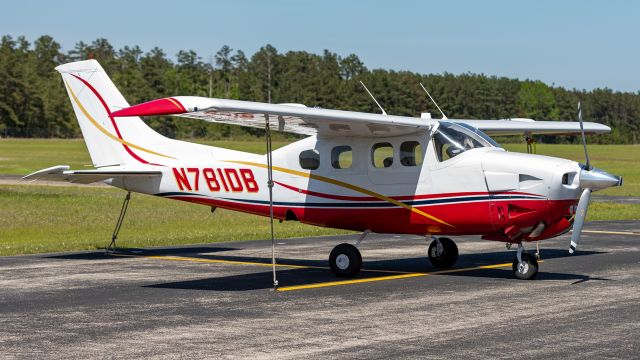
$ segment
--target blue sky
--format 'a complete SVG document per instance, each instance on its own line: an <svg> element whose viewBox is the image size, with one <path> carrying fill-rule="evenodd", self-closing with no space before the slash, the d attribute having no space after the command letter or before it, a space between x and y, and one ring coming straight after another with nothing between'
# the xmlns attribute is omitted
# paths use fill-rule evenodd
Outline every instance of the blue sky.
<svg viewBox="0 0 640 360"><path fill-rule="evenodd" d="M344 56L354 52L371 68L407 70L423 73L469 72L536 80L569 88L590 89L606 86L615 90L636 92L640 90L640 1L496 1L350 1L346 0L298 1L134 1L35 1L24 0L4 2L0 16L0 34L25 35L31 41L43 34L51 35L67 50L80 40L87 42L105 36L117 49L126 45L138 45L145 51L157 46L172 56L180 49L194 49L206 62L224 43L250 54L269 42L280 51L303 50L318 53L328 49Z"/></svg>

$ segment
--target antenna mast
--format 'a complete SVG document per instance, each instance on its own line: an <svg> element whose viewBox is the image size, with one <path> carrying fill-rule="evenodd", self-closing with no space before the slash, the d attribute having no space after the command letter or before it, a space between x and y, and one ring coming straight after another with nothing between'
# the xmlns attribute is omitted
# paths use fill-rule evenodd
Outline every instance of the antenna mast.
<svg viewBox="0 0 640 360"><path fill-rule="evenodd" d="M380 109L381 110L383 115L387 115L387 113L385 111L375 98L362 81L360 81L361 84L369 95Z"/></svg>
<svg viewBox="0 0 640 360"><path fill-rule="evenodd" d="M442 116L442 120L444 120L448 119L444 113L433 98L421 82L420 85L437 108L441 114Z"/></svg>

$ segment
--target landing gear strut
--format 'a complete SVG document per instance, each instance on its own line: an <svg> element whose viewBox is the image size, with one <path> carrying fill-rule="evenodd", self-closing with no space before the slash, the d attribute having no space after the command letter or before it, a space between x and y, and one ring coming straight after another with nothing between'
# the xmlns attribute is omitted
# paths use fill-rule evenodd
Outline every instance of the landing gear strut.
<svg viewBox="0 0 640 360"><path fill-rule="evenodd" d="M515 277L519 279L526 280L533 279L537 275L538 271L538 263L535 256L525 252L522 243L518 243L517 255L513 262L512 266L513 272Z"/></svg>
<svg viewBox="0 0 640 360"><path fill-rule="evenodd" d="M113 233L111 241L105 251L108 254L114 252L116 249L116 241L127 211L130 199L131 199L131 192L129 191L126 196L123 203L120 213Z"/></svg>
<svg viewBox="0 0 640 360"><path fill-rule="evenodd" d="M448 238L439 238L433 237L434 240L431 243L428 250L428 256L431 263L434 267L439 268L449 268L453 266L456 262L458 257L458 249L454 241Z"/></svg>

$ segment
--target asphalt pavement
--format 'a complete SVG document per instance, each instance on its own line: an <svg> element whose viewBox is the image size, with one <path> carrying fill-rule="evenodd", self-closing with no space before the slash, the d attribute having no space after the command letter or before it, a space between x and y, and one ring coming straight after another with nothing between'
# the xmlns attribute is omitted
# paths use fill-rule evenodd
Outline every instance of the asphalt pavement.
<svg viewBox="0 0 640 360"><path fill-rule="evenodd" d="M467 237L455 238L461 255L454 269L440 272L431 267L426 257L428 242L418 236L370 235L361 246L365 270L354 281L335 278L328 269L327 257L332 247L342 242L354 243L357 236L326 237L279 240L277 246L279 290L272 290L271 246L269 241L233 242L155 249L134 249L109 256L100 251L26 256L0 257L0 358L315 358L436 358L640 358L640 221L619 221L588 223L577 254L568 256L569 235L541 243L540 274L531 281L514 280L510 266L516 251L506 250L504 244Z"/></svg>

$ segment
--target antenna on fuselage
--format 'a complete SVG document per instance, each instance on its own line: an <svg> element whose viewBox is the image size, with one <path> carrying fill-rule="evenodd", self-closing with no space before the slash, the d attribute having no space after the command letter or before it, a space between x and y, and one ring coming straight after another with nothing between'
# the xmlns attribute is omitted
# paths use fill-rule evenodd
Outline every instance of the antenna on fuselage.
<svg viewBox="0 0 640 360"><path fill-rule="evenodd" d="M434 99L427 90L421 82L420 85L437 108L441 114L442 116L442 120L444 120L448 119L444 113L438 105Z"/></svg>
<svg viewBox="0 0 640 360"><path fill-rule="evenodd" d="M387 115L386 111L385 111L375 98L362 81L360 81L361 84L369 95L380 109L381 110L383 115Z"/></svg>

